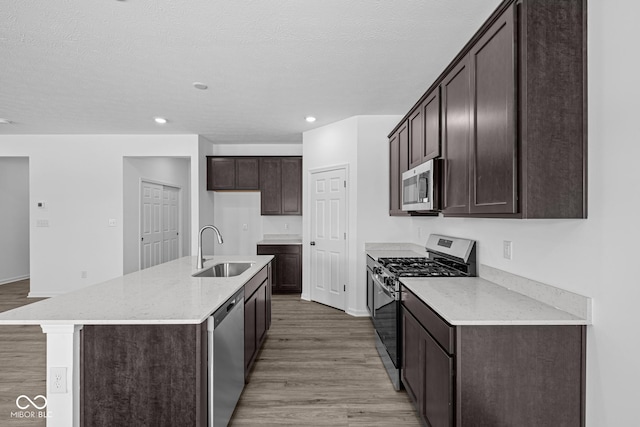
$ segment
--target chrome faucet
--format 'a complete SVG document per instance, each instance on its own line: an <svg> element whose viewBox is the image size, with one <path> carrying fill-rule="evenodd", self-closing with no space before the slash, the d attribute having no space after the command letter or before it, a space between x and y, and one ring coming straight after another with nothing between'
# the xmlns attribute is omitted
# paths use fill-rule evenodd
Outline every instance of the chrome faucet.
<svg viewBox="0 0 640 427"><path fill-rule="evenodd" d="M221 235L219 231L216 226L210 225L205 225L200 229L199 233L198 244L197 265L197 269L202 269L203 267L204 259L202 253L202 234L205 229L211 229L215 232L217 236L217 240L219 244L223 244L223 240Z"/></svg>

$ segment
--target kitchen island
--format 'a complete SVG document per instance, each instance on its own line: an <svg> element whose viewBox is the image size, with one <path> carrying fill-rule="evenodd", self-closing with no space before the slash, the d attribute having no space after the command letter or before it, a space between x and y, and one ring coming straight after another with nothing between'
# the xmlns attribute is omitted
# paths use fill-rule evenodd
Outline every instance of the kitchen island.
<svg viewBox="0 0 640 427"><path fill-rule="evenodd" d="M121 425L117 422L128 416L128 423L139 425L160 425L153 420L175 425L207 425L207 322L211 315L247 285L253 295L260 288L269 296L269 267L272 256L217 256L206 258L203 270L223 262L246 262L252 264L247 270L234 277L192 277L196 272L196 257L185 257L69 293L5 312L0 314L0 324L11 325L39 324L47 335L47 426L67 426L96 423L95 415L100 414L102 424ZM263 309L252 312L254 322L257 313L264 316L270 315L269 300L262 297ZM94 392L112 390L108 395L96 396ZM254 346L261 343L253 332ZM262 328L269 327L266 317Z"/></svg>

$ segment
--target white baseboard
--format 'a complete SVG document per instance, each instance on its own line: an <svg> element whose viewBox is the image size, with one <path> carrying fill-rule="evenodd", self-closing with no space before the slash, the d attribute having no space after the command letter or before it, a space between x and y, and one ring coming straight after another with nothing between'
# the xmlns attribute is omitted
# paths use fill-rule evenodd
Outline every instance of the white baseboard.
<svg viewBox="0 0 640 427"><path fill-rule="evenodd" d="M368 311L366 310L359 310L350 308L346 310L346 314L348 314L355 317L370 317L370 315Z"/></svg>
<svg viewBox="0 0 640 427"><path fill-rule="evenodd" d="M8 284L11 283L23 280L29 279L30 277L30 275L26 275L22 276L4 279L0 279L0 285Z"/></svg>
<svg viewBox="0 0 640 427"><path fill-rule="evenodd" d="M48 298L56 296L63 294L61 293L57 293L37 292L29 292L28 296L26 297L31 298Z"/></svg>

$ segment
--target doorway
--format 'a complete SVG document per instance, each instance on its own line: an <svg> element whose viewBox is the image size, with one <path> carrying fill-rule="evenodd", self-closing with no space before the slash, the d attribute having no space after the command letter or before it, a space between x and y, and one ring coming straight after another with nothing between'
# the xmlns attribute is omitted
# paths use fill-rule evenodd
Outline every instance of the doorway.
<svg viewBox="0 0 640 427"><path fill-rule="evenodd" d="M30 232L29 157L0 157L0 197L1 201L0 217L0 285L30 279ZM41 201L40 213L46 213L46 204Z"/></svg>
<svg viewBox="0 0 640 427"><path fill-rule="evenodd" d="M141 233L140 256L140 270L176 259L181 255L180 241L180 202L180 188L146 181L141 181L141 192L140 227Z"/></svg>
<svg viewBox="0 0 640 427"><path fill-rule="evenodd" d="M347 166L337 166L336 167L319 169L310 172L310 240L311 300L342 310L346 308L346 300L348 269L347 249L348 245L347 225L348 221L346 188L347 182Z"/></svg>

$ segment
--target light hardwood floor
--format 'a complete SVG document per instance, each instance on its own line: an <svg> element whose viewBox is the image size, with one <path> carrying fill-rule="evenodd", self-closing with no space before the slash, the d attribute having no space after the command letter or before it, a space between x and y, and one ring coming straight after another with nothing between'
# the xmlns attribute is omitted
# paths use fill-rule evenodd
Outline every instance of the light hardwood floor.
<svg viewBox="0 0 640 427"><path fill-rule="evenodd" d="M373 327L369 318L354 318L340 311L315 303L301 301L298 296L273 295L272 326L231 421L230 426L419 426L420 423L405 391L395 392L375 348ZM11 412L16 410L15 399L22 394L29 396L44 395L46 390L46 339L39 326L0 326L0 426L15 427L45 426L45 420L11 419ZM29 289L28 280L0 286L0 312L36 301L26 297Z"/></svg>
<svg viewBox="0 0 640 427"><path fill-rule="evenodd" d="M355 318L337 310L315 303L301 301L298 296L273 295L272 326L231 421L231 426L276 426L285 425L308 426L420 426L419 420L405 391L395 392L375 348L374 331L369 318Z"/></svg>
<svg viewBox="0 0 640 427"><path fill-rule="evenodd" d="M23 394L32 398L38 395L46 395L46 337L39 326L14 326L0 325L0 426L14 427L41 427L46 425L45 419L11 418L11 412L20 411L16 406L16 398ZM0 312L38 301L40 299L26 298L29 291L29 280L0 285Z"/></svg>

